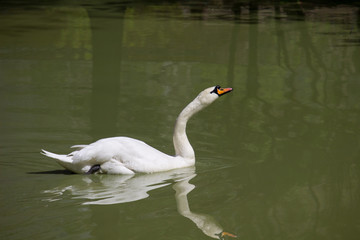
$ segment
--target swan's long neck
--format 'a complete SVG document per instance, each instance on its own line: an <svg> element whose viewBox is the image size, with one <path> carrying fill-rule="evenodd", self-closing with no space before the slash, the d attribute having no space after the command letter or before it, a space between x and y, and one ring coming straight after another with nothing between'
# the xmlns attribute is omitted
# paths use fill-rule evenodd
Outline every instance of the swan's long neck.
<svg viewBox="0 0 360 240"><path fill-rule="evenodd" d="M176 156L180 156L187 159L191 160L195 160L195 154L193 149L187 137L186 132L186 126L189 119L196 113L205 107L199 100L198 98L195 98L192 102L185 107L178 117L176 121L173 138L173 140Z"/></svg>

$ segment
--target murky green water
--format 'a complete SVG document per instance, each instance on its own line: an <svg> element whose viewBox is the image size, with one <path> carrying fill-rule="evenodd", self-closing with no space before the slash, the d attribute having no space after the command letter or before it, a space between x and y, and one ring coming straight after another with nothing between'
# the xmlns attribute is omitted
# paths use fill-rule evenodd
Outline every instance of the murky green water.
<svg viewBox="0 0 360 240"><path fill-rule="evenodd" d="M243 239L357 239L360 233L360 19L360 5L311 5L304 3L274 5L237 2L233 4L192 2L170 4L92 1L82 5L70 5L69 1L57 1L57 5L32 4L11 0L0 8L0 213L0 239L209 239L225 230ZM184 169L158 174L129 176L89 176L69 174L55 163L39 154L41 148L60 153L67 153L73 144L86 144L103 137L128 136L140 139L167 153L173 153L172 130L177 113L203 89L216 84L233 87L234 91L191 119L188 126L188 134L197 156L196 169Z"/></svg>

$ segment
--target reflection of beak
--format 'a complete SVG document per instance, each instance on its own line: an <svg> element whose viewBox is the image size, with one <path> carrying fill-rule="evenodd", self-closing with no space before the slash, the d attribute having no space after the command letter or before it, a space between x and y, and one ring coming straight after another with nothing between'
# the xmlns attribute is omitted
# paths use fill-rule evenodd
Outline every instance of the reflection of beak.
<svg viewBox="0 0 360 240"><path fill-rule="evenodd" d="M225 238L224 237L224 236L228 236L233 238L237 238L237 236L233 234L226 232L222 232L221 235L221 239Z"/></svg>
<svg viewBox="0 0 360 240"><path fill-rule="evenodd" d="M217 94L220 96L230 92L234 89L231 88L218 88L217 90Z"/></svg>

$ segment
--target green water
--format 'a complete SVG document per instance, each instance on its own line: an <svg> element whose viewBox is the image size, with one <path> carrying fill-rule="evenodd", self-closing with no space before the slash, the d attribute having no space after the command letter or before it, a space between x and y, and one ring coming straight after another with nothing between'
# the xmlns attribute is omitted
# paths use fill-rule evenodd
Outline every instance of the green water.
<svg viewBox="0 0 360 240"><path fill-rule="evenodd" d="M260 2L251 4L243 1L225 4L221 1L174 3L108 2L95 0L76 5L68 1L58 1L53 6L41 1L9 1L0 5L0 239L210 239L223 231L237 235L239 239L358 239L360 230L360 5L312 5L305 2L274 4ZM217 84L235 89L194 117L188 124L188 135L196 153L196 167L158 174L129 176L85 175L69 174L54 162L39 154L41 148L58 153L68 153L72 145L90 143L100 138L114 136L128 136L142 140L162 151L173 155L172 137L173 125L178 114L201 90Z"/></svg>

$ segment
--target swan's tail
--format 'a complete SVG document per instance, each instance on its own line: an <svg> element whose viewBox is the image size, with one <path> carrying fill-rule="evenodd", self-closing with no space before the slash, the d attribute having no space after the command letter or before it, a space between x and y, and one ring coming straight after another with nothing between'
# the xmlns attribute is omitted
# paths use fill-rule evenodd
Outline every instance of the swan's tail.
<svg viewBox="0 0 360 240"><path fill-rule="evenodd" d="M75 172L77 172L73 170L73 163L72 156L64 155L63 155L52 153L42 149L41 154L42 154L48 157L55 159L58 164L67 169L71 171Z"/></svg>
<svg viewBox="0 0 360 240"><path fill-rule="evenodd" d="M61 155L53 153L50 152L42 149L41 154L45 155L46 156L54 159L59 160L66 163L72 163L72 161L71 157L70 157L66 155Z"/></svg>

